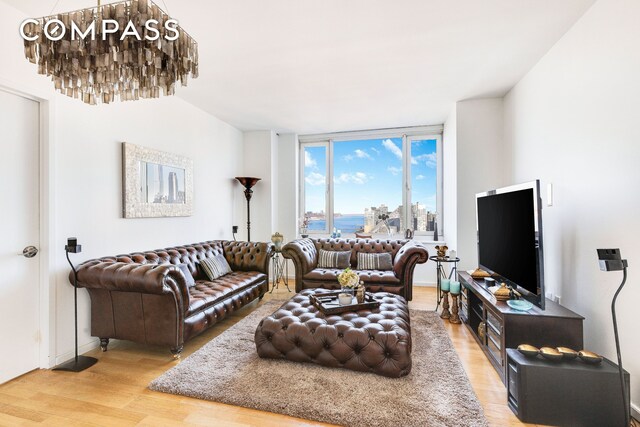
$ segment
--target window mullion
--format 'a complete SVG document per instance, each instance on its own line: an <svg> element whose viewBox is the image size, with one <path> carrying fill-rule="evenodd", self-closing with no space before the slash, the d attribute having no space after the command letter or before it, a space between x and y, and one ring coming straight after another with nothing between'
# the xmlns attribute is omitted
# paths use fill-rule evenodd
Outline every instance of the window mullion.
<svg viewBox="0 0 640 427"><path fill-rule="evenodd" d="M411 150L410 146L411 142L407 135L403 135L403 215L404 229L412 228L410 223L411 213L411 184L410 180Z"/></svg>
<svg viewBox="0 0 640 427"><path fill-rule="evenodd" d="M334 143L333 139L329 139L327 143L327 164L326 168L327 172L327 186L326 190L327 194L326 201L326 210L327 212L326 217L327 233L331 233L333 229L334 225L334 178L333 180L334 172L334 152L333 154Z"/></svg>

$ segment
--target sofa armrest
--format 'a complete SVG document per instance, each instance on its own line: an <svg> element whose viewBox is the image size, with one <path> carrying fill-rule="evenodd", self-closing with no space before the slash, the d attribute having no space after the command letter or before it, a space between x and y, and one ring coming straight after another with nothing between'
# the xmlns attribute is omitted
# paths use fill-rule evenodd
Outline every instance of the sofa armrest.
<svg viewBox="0 0 640 427"><path fill-rule="evenodd" d="M77 269L78 286L90 289L99 289L111 291L132 292L161 295L173 293L181 307L186 310L189 304L189 295L185 277L179 267L167 264L163 265L116 262L108 261L93 260L81 264ZM73 281L73 273L71 272L69 281Z"/></svg>
<svg viewBox="0 0 640 427"><path fill-rule="evenodd" d="M425 245L415 240L409 240L397 253L394 261L393 268L394 273L402 282L406 275L419 263L421 264L427 262L429 257L428 251Z"/></svg>
<svg viewBox="0 0 640 427"><path fill-rule="evenodd" d="M257 271L269 275L269 263L274 249L272 243L260 242L228 241L223 241L223 247L225 256L233 271Z"/></svg>
<svg viewBox="0 0 640 427"><path fill-rule="evenodd" d="M308 238L303 238L294 240L283 246L281 251L284 258L287 259L291 259L294 265L295 275L295 280L296 292L300 292L303 288L303 277L309 272L316 268L318 261L318 252L312 239Z"/></svg>

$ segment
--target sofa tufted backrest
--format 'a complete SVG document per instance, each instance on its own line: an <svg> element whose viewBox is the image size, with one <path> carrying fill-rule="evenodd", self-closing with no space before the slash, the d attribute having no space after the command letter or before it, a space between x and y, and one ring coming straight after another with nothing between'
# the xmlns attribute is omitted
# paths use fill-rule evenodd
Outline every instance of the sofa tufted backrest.
<svg viewBox="0 0 640 427"><path fill-rule="evenodd" d="M205 278L197 264L203 259L223 254L233 271L263 271L269 256L268 245L264 243L225 241L209 241L205 242L143 252L137 252L109 257L101 257L99 261L147 264L171 264L176 265L185 263L196 280Z"/></svg>
<svg viewBox="0 0 640 427"><path fill-rule="evenodd" d="M329 251L351 251L350 263L352 268L357 268L357 252L370 253L391 253L393 262L397 253L409 240L402 240L362 239L338 239L324 238L322 239L315 239L314 242L317 250L321 249Z"/></svg>

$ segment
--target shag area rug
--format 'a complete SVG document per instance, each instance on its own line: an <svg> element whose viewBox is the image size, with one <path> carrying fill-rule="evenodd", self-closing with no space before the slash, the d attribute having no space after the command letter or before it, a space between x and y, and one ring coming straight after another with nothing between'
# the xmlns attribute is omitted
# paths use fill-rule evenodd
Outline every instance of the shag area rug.
<svg viewBox="0 0 640 427"><path fill-rule="evenodd" d="M151 383L149 388L156 391L187 396L344 426L362 427L379 426L468 426L488 426L481 407L437 313L429 311L411 310L412 350L412 371L408 376L394 379L371 374L274 359L262 359L257 356L254 341L255 330L261 319L271 314L281 305L283 301L272 301L266 303Z"/></svg>

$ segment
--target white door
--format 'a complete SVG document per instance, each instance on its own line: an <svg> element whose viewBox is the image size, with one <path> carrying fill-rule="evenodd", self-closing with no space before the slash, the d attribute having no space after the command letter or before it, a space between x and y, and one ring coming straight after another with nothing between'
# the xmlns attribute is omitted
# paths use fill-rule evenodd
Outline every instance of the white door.
<svg viewBox="0 0 640 427"><path fill-rule="evenodd" d="M0 354L0 384L39 367L39 253L29 259L22 255L24 249L30 246L39 248L39 102L0 90L0 340L2 347Z"/></svg>

